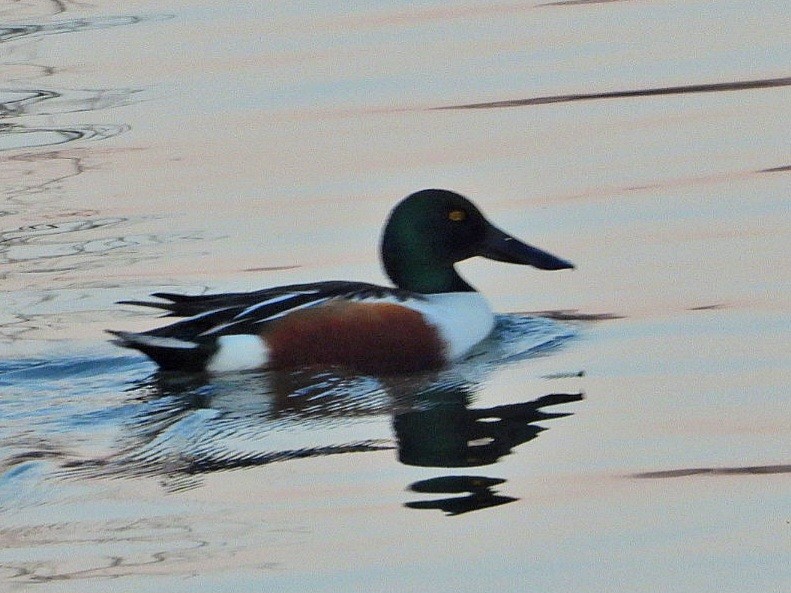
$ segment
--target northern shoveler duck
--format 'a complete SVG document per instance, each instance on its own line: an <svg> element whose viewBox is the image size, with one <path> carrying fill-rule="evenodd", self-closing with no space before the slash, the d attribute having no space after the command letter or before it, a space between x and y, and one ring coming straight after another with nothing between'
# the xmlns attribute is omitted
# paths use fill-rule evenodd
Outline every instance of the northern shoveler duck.
<svg viewBox="0 0 791 593"><path fill-rule="evenodd" d="M487 221L477 207L460 195L447 190L431 189L413 193L394 207L384 229L381 244L381 255L385 271L395 286L389 287L350 281L331 281L275 287L253 292L216 294L192 296L167 293L152 294L164 302L123 301L119 303L155 307L169 312L165 316L186 318L175 323L142 333L111 331L117 344L144 352L164 370L206 371L213 372L324 365L338 365L364 372L387 373L409 372L436 368L463 357L492 331L495 317L484 297L476 291L454 270L454 263L476 256L548 270L574 268L573 264L512 237Z"/></svg>

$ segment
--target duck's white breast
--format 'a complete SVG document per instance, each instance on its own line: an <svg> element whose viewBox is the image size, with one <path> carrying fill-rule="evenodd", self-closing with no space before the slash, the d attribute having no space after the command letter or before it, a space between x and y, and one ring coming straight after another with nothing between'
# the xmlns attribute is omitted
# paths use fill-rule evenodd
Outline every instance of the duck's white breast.
<svg viewBox="0 0 791 593"><path fill-rule="evenodd" d="M463 357L474 346L489 335L494 327L494 315L487 301L479 292L452 292L426 295L426 301L409 301L408 306L422 313L427 321L438 329L448 348L447 355L450 360L456 360Z"/></svg>

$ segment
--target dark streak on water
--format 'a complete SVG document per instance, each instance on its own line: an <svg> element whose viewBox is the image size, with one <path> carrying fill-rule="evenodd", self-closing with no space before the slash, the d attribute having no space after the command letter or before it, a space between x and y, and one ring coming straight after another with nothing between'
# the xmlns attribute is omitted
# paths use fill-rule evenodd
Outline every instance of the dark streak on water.
<svg viewBox="0 0 791 593"><path fill-rule="evenodd" d="M569 6L574 5L595 4L599 4L617 2L622 2L627 0L559 0L559 1L540 4L538 6L542 7L545 6Z"/></svg>
<svg viewBox="0 0 791 593"><path fill-rule="evenodd" d="M261 272L280 271L297 269L303 267L299 264L292 264L294 265L271 266L246 268L241 271L248 272Z"/></svg>
<svg viewBox="0 0 791 593"><path fill-rule="evenodd" d="M662 471L638 473L630 477L645 479L674 478L687 477L697 475L713 475L717 476L736 475L759 475L791 473L791 465L785 464L773 465L736 467L706 468L692 468Z"/></svg>
<svg viewBox="0 0 791 593"><path fill-rule="evenodd" d="M546 318L562 321L580 321L591 322L615 320L624 318L623 316L613 313L581 313L576 310L547 310L543 311L525 312L525 314L531 315L535 315Z"/></svg>
<svg viewBox="0 0 791 593"><path fill-rule="evenodd" d="M776 167L768 168L757 171L759 173L766 173L787 172L791 172L791 165L780 166Z"/></svg>
<svg viewBox="0 0 791 593"><path fill-rule="evenodd" d="M687 310L694 311L699 311L718 310L722 309L727 306L721 303L714 303L716 304L703 305L699 306L691 307Z"/></svg>
<svg viewBox="0 0 791 593"><path fill-rule="evenodd" d="M708 84L700 84L632 90L547 96L521 99L455 105L430 108L434 110L471 109L482 109L516 107L603 99L643 97L716 92L723 92L760 89L782 87L791 85L791 77L776 78Z"/></svg>

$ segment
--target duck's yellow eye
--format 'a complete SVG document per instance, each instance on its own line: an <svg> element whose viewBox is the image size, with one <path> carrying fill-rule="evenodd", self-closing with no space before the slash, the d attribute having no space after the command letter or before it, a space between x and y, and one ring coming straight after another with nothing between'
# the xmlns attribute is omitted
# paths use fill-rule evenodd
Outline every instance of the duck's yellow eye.
<svg viewBox="0 0 791 593"><path fill-rule="evenodd" d="M453 210L448 213L448 217L450 221L459 222L465 220L468 214L463 210L457 209L458 210Z"/></svg>

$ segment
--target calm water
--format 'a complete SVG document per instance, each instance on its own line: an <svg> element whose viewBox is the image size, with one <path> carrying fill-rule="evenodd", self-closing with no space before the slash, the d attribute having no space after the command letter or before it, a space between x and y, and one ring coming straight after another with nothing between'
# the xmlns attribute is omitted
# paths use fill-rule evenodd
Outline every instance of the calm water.
<svg viewBox="0 0 791 593"><path fill-rule="evenodd" d="M779 592L791 590L791 438L788 262L791 153L791 16L785 2L703 1L411 2L293 4L150 0L103 6L66 1L30 0L0 6L0 591L481 591L688 591ZM495 333L470 359L442 372L401 378L356 376L332 372L261 373L210 378L158 375L152 363L107 344L103 328L146 329L159 323L150 313L113 304L160 290L200 293L336 278L384 282L375 253L381 223L398 198L423 187L448 187L474 198L498 225L577 264L575 272L552 274L485 261L465 262L461 271L501 312Z"/></svg>

